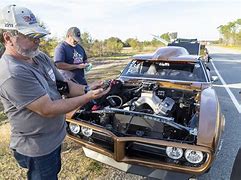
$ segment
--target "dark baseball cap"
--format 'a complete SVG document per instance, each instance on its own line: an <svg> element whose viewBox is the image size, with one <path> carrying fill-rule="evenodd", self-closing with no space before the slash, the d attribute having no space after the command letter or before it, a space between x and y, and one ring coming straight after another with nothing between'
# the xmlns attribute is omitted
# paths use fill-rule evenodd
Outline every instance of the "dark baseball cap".
<svg viewBox="0 0 241 180"><path fill-rule="evenodd" d="M81 38L81 34L79 29L76 27L72 27L68 29L67 34L68 35L72 37L73 37L74 40L78 42L79 42Z"/></svg>

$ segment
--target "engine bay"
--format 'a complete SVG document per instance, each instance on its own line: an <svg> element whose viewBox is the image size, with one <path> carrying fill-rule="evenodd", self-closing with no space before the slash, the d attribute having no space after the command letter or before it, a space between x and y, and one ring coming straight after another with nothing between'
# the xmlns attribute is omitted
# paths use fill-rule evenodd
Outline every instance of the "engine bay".
<svg viewBox="0 0 241 180"><path fill-rule="evenodd" d="M180 89L162 86L154 81L147 81L135 84L125 83L119 80L112 80L105 83L105 86L111 86L110 92L106 95L85 105L74 114L73 119L81 121L107 129L119 137L139 137L162 140L195 144L198 129L200 98L200 91L187 89Z"/></svg>

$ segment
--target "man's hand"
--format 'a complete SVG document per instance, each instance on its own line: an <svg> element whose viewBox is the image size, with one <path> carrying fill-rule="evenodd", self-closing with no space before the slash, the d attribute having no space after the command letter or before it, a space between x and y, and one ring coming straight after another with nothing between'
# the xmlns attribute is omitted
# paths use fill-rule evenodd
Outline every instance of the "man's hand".
<svg viewBox="0 0 241 180"><path fill-rule="evenodd" d="M89 85L90 89L93 90L97 89L102 87L104 82L100 80L101 81L96 81L90 84Z"/></svg>
<svg viewBox="0 0 241 180"><path fill-rule="evenodd" d="M88 63L81 63L83 64L78 64L78 68L80 69L83 69L87 67L88 65Z"/></svg>
<svg viewBox="0 0 241 180"><path fill-rule="evenodd" d="M90 99L97 99L101 97L109 92L111 88L109 87L105 90L102 88L100 88L93 90L88 91L87 95L88 95Z"/></svg>

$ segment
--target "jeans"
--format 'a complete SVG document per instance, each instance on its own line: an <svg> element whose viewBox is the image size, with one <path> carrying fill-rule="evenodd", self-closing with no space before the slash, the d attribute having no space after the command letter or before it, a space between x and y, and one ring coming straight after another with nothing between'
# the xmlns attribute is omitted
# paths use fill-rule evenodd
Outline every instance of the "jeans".
<svg viewBox="0 0 241 180"><path fill-rule="evenodd" d="M58 148L49 154L42 156L36 157L32 157L26 156L21 154L16 151L14 151L14 156L20 166L28 169L27 176L28 180L57 180L58 178L58 173L60 172L61 168L61 146L58 147Z"/></svg>

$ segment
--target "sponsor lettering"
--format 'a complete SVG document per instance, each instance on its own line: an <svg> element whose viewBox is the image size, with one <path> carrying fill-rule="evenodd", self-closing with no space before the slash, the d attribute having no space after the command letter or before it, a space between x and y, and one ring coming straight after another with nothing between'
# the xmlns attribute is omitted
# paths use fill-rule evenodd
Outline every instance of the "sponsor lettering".
<svg viewBox="0 0 241 180"><path fill-rule="evenodd" d="M53 69L49 69L48 72L48 73L50 77L53 81L56 81L56 79L55 75L53 71Z"/></svg>
<svg viewBox="0 0 241 180"><path fill-rule="evenodd" d="M30 24L34 24L37 23L36 17L32 14L28 15L30 16L23 16L24 21Z"/></svg>
<svg viewBox="0 0 241 180"><path fill-rule="evenodd" d="M4 25L6 26L4 27L14 27L13 24L8 23Z"/></svg>

